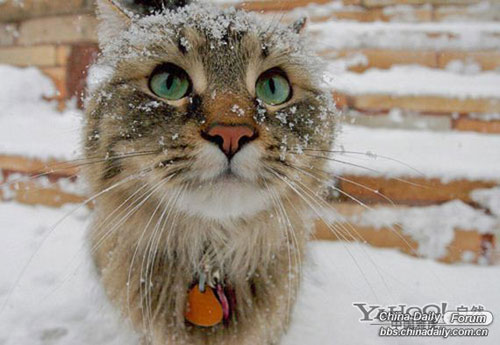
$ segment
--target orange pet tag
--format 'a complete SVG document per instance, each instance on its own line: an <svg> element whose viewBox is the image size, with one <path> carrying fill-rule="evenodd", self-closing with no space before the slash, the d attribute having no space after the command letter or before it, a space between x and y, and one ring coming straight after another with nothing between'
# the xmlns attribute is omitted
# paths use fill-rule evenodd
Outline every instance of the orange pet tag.
<svg viewBox="0 0 500 345"><path fill-rule="evenodd" d="M214 326L220 323L223 318L223 309L212 288L208 286L205 286L205 291L201 292L198 283L188 292L187 308L185 315L186 320L197 326L208 327Z"/></svg>

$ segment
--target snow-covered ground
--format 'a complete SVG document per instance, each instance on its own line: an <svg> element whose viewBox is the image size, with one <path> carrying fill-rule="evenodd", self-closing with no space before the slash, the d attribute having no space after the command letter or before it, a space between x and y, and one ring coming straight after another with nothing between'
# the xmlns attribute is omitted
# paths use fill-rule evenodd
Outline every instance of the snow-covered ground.
<svg viewBox="0 0 500 345"><path fill-rule="evenodd" d="M312 242L309 248L309 260L300 297L294 313L292 326L282 345L325 344L357 345L362 344L497 344L500 337L500 323L495 321L489 327L490 336L482 338L384 338L377 335L379 327L359 320L363 315L352 303L363 302L385 306L404 304L421 306L447 302L449 311L460 305L482 305L493 313L495 318L500 317L500 299L497 288L500 284L500 266L446 265L427 260L412 258L392 250L374 249L363 245L325 242ZM13 203L2 203L0 207L2 239L0 248L0 345L136 345L133 333L119 321L103 296L89 263L90 259L85 242L85 227L91 214L85 208L80 208L58 224L59 220L79 206L67 206L62 209L25 206Z"/></svg>

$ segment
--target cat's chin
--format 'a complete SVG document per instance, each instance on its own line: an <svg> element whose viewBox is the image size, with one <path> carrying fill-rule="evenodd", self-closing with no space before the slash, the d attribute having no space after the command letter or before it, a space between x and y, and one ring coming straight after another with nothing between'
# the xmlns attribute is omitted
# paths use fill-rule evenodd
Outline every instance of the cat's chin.
<svg viewBox="0 0 500 345"><path fill-rule="evenodd" d="M188 215L207 218L215 220L225 220L233 218L239 218L250 217L266 209L268 209L272 201L270 191L261 189L253 183L242 182L240 178L234 175L221 176L221 177L206 185L201 185L192 189L182 191L174 207ZM179 190L172 190L175 195Z"/></svg>

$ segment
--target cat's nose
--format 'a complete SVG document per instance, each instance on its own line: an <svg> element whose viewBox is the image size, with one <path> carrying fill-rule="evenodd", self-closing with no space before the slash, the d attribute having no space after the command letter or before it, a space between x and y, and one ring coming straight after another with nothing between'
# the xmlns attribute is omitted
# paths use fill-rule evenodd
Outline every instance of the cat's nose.
<svg viewBox="0 0 500 345"><path fill-rule="evenodd" d="M252 127L244 125L225 125L217 124L201 135L206 139L218 145L220 149L224 152L229 159L236 153L246 144L250 142L256 138L256 132Z"/></svg>

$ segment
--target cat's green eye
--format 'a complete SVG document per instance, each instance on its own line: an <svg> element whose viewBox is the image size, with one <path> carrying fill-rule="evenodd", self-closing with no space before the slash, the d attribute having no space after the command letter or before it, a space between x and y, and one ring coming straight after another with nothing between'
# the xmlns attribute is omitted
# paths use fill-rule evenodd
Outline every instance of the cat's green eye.
<svg viewBox="0 0 500 345"><path fill-rule="evenodd" d="M279 105L284 103L290 99L292 92L290 84L285 74L281 70L275 69L271 69L271 70L264 72L258 79L256 83L256 95L259 99L268 104L273 105Z"/></svg>
<svg viewBox="0 0 500 345"><path fill-rule="evenodd" d="M163 65L157 68L150 77L149 84L151 91L159 97L169 100L178 100L186 96L189 92L191 88L191 82L186 72L178 66L171 64Z"/></svg>

